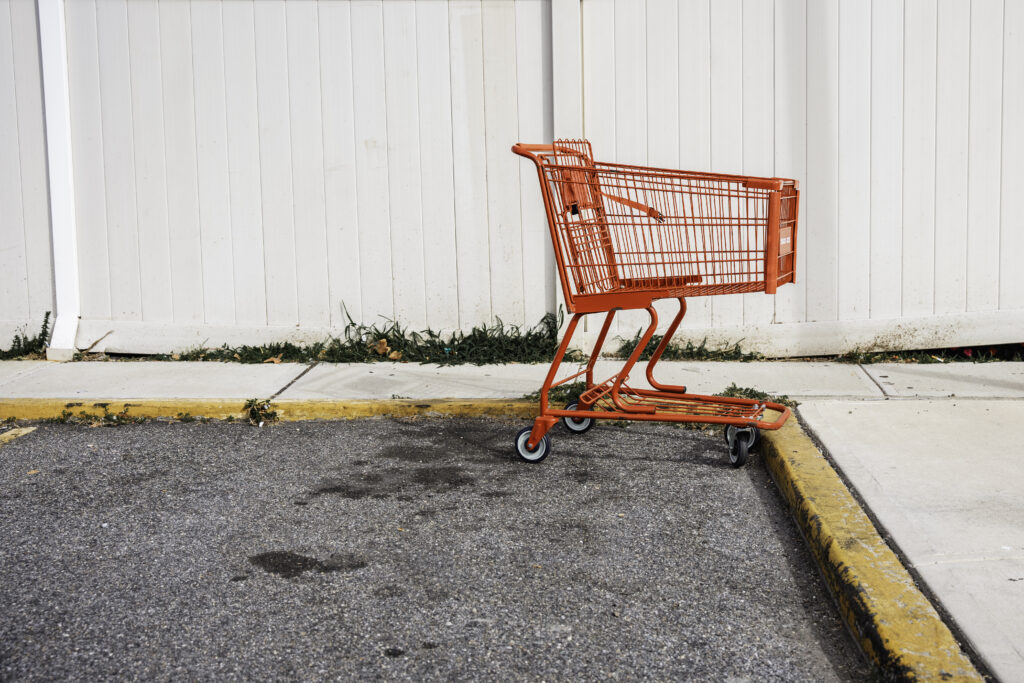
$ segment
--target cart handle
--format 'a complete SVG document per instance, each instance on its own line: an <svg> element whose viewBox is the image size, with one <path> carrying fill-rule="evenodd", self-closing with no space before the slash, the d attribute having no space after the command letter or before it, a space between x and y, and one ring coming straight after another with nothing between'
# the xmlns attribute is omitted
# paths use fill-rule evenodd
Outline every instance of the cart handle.
<svg viewBox="0 0 1024 683"><path fill-rule="evenodd" d="M553 154L557 152L572 154L579 154L576 150L567 147L551 144L530 144L518 143L512 146L511 151L516 154L530 159L540 166L540 160L535 152L544 152ZM601 195L610 200L645 213L659 222L664 222L664 215L654 208L639 202L607 193L598 189Z"/></svg>

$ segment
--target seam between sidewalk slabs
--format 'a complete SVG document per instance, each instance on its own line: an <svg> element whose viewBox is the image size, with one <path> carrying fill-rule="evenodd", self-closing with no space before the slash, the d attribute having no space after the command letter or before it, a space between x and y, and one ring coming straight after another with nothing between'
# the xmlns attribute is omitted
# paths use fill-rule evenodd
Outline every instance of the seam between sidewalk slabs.
<svg viewBox="0 0 1024 683"><path fill-rule="evenodd" d="M309 365L301 372L284 385L284 386L270 397L270 401L274 400L292 386L300 379L308 373L315 367L320 364L320 361L316 361Z"/></svg>
<svg viewBox="0 0 1024 683"><path fill-rule="evenodd" d="M919 588L894 551L886 544L867 514L794 415L782 428L774 432L763 432L765 463L808 545L838 607L841 617L866 655L878 666L886 677L902 680L983 680L934 606Z"/></svg>
<svg viewBox="0 0 1024 683"><path fill-rule="evenodd" d="M888 399L889 395L875 377L872 376L861 363L858 363L857 366L879 390L882 398Z"/></svg>

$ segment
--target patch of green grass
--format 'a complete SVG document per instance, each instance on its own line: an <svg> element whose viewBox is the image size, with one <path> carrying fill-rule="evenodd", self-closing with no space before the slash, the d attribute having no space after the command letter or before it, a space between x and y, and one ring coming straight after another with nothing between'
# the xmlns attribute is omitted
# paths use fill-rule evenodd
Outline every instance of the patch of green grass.
<svg viewBox="0 0 1024 683"><path fill-rule="evenodd" d="M831 359L836 362L858 364L887 363L931 364L957 362L973 362L977 363L1005 361L1024 361L1024 342L1009 344L900 351L872 351L857 349L836 356Z"/></svg>
<svg viewBox="0 0 1024 683"><path fill-rule="evenodd" d="M506 324L497 318L494 324L477 326L467 332L458 331L442 334L430 329L415 332L391 320L373 326L356 323L350 319L342 335L325 341L306 344L282 342L258 346L245 345L234 347L224 345L218 348L199 347L178 353L152 356L152 360L227 361L250 363L312 362L353 362L400 361L449 365L459 364L526 363L547 362L551 360L559 343L558 332L562 316L547 313L537 325L528 328ZM574 354L573 359L578 360L580 354Z"/></svg>
<svg viewBox="0 0 1024 683"><path fill-rule="evenodd" d="M44 315L43 321L39 333L33 337L29 337L26 332L16 333L13 338L11 347L7 350L0 349L0 360L6 360L18 358L31 359L45 357L46 347L50 338L50 320L51 314L48 310Z"/></svg>
<svg viewBox="0 0 1024 683"><path fill-rule="evenodd" d="M586 384L583 380L553 387L549 392L549 403L559 409L571 402L578 400L580 395L586 390ZM540 400L540 389L524 396L525 400Z"/></svg>
<svg viewBox="0 0 1024 683"><path fill-rule="evenodd" d="M735 361L747 362L765 359L761 354L743 352L739 341L733 345L719 348L708 348L706 337L697 346L689 339L685 343L677 342L671 342L662 355L661 360ZM642 333L638 330L634 337L630 339L620 338L620 344L612 355L618 358L627 358L641 341ZM655 334L640 355L640 360L649 360L664 336Z"/></svg>
<svg viewBox="0 0 1024 683"><path fill-rule="evenodd" d="M117 413L111 413L107 405L100 405L103 410L102 414L90 413L84 410L75 415L71 410L64 409L59 417L42 420L45 422L63 424L69 424L92 427L115 427L146 422L147 418L140 416L133 416L129 414L129 410L127 406Z"/></svg>
<svg viewBox="0 0 1024 683"><path fill-rule="evenodd" d="M740 387L733 383L721 392L714 394L715 396L751 399L761 401L775 402L791 408L795 408L799 405L797 401L791 399L786 395L774 395L749 387Z"/></svg>

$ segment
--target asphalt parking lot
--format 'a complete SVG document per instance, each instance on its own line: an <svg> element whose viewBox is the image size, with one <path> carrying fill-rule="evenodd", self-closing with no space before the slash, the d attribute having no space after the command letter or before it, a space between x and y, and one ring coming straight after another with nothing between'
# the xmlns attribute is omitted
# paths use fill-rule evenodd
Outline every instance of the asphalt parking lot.
<svg viewBox="0 0 1024 683"><path fill-rule="evenodd" d="M580 437L553 429L553 454L539 466L522 463L512 454L511 439L524 421L469 419L370 420L278 424L258 429L244 424L151 422L108 429L49 424L0 448L0 673L2 679L199 678L569 679L862 680L873 676L840 621L809 555L757 456L741 471L727 467L722 437L660 425L600 426Z"/></svg>

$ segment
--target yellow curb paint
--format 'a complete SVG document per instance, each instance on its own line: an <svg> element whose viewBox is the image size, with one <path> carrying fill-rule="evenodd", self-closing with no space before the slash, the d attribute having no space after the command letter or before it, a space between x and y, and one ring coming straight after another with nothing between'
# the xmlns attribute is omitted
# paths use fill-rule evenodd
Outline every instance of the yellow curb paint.
<svg viewBox="0 0 1024 683"><path fill-rule="evenodd" d="M278 411L279 418L286 421L326 419L348 419L381 416L401 417L408 416L517 417L535 417L538 411L538 401L502 399L463 400L455 399L391 399L387 400L288 400L272 401L272 408ZM114 415L127 409L129 417L174 418L180 414L217 419L245 417L244 400L236 399L95 399L85 400L63 399L0 399L0 419L14 418L28 420L55 419L68 411L73 417L85 413L91 415L103 415L104 410Z"/></svg>
<svg viewBox="0 0 1024 683"><path fill-rule="evenodd" d="M905 680L983 680L933 606L915 585L914 581L895 554L884 542L867 515L793 415L780 430L772 432L763 431L765 460L774 480L787 502L839 606L841 615L865 652L889 677Z"/></svg>
<svg viewBox="0 0 1024 683"><path fill-rule="evenodd" d="M26 427L24 428L16 428L0 434L0 446L7 444L15 439L28 434L35 430L35 427Z"/></svg>

